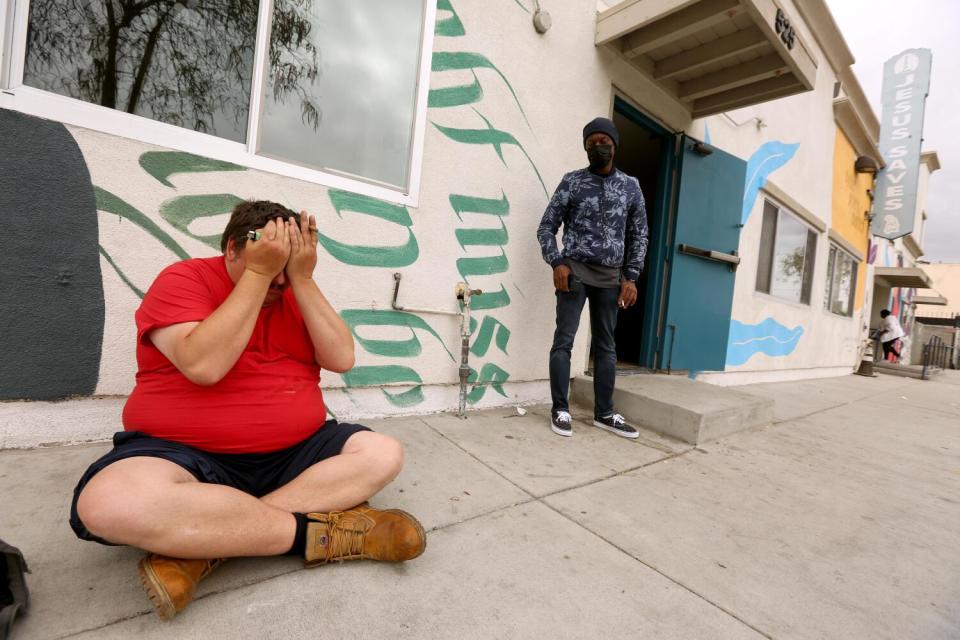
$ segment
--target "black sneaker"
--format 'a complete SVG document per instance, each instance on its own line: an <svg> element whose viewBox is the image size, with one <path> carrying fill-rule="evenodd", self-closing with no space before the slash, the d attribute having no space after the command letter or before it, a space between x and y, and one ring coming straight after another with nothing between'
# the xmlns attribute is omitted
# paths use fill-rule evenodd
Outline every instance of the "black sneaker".
<svg viewBox="0 0 960 640"><path fill-rule="evenodd" d="M631 438L637 438L639 434L638 430L632 426L626 423L622 415L614 413L610 416L604 417L598 417L593 420L593 425L611 432L622 437Z"/></svg>
<svg viewBox="0 0 960 640"><path fill-rule="evenodd" d="M551 430L555 433L559 435L568 437L573 435L572 426L572 419L570 413L566 411L553 411L551 419Z"/></svg>

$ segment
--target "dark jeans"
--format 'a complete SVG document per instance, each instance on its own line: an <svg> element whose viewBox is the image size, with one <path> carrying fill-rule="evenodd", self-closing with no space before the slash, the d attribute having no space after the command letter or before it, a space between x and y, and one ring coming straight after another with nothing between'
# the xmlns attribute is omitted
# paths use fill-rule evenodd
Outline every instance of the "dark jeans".
<svg viewBox="0 0 960 640"><path fill-rule="evenodd" d="M613 394L616 370L615 330L618 313L619 288L600 288L587 285L571 276L571 292L557 292L556 328L549 363L551 384L552 406L553 411L569 411L569 392L571 352L585 300L589 300L589 308L594 359L594 377L595 416L604 417L613 414Z"/></svg>

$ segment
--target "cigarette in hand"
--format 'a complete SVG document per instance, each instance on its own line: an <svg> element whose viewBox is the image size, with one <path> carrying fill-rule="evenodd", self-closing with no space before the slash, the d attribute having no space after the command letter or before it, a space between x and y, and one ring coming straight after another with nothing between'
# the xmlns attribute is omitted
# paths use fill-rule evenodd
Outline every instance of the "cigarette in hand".
<svg viewBox="0 0 960 640"><path fill-rule="evenodd" d="M249 230L246 237L253 241L258 241L261 237L261 231Z"/></svg>

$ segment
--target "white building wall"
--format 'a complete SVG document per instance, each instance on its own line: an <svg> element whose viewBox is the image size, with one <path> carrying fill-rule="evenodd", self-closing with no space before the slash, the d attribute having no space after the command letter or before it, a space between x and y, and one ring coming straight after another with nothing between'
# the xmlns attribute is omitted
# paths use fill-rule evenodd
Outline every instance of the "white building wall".
<svg viewBox="0 0 960 640"><path fill-rule="evenodd" d="M431 89L481 83L483 97L475 103L428 110L419 206L406 208L410 226L351 211L337 212L326 187L256 170L214 171L187 168L161 180L140 165L144 154L165 149L74 126L68 127L84 156L93 187L117 198L157 226L151 232L101 204L98 216L101 257L106 313L97 395L124 395L133 388L135 368L133 312L158 271L179 258L162 236L195 258L219 253L194 236L220 233L227 214L197 218L185 233L171 225L162 213L169 207L219 195L271 200L317 215L321 234L346 245L396 247L415 239L417 258L406 265L352 265L322 249L315 278L340 312L384 314L394 325L358 325L357 369L351 379L325 372L322 383L333 412L343 417L443 410L455 407L459 338L455 317L390 313L395 271L402 273L401 304L455 310L454 284L462 279L457 260L472 258L506 259L508 267L469 277L469 284L486 292L476 302L500 299L503 305L474 311L478 323L470 363L480 374L480 384L471 387L472 407L548 400L548 356L554 325L554 296L549 268L542 260L534 232L550 195L564 172L586 165L579 132L588 120L611 112L614 87L672 129L690 131L740 158L758 161L770 189L778 189L827 227L830 222L834 125L832 103L835 76L801 23L797 25L819 62L815 91L691 123L677 103L607 50L594 47L596 0L567 0L550 8L554 26L545 36L535 33L525 3L453 2L465 35L435 37L433 50L482 54L493 67L432 72ZM793 305L754 292L763 192L751 205L741 238L742 265L737 274L733 319L751 325L771 319L782 327L793 348L778 357L758 352L741 365L726 367L730 373L775 372L783 378L854 366L858 318L839 318L821 310L828 243L821 233L810 306ZM460 246L458 229L505 229L504 245ZM498 214L453 210L459 198L503 203ZM573 374L581 373L586 362L586 313L573 354ZM455 140L457 131L473 142Z"/></svg>
<svg viewBox="0 0 960 640"><path fill-rule="evenodd" d="M586 165L580 130L592 118L610 113L614 83L641 98L645 83L622 77L622 61L594 46L596 0L575 0L556 8L553 28L545 35L535 33L529 12L518 3L453 2L465 35L435 38L433 50L482 54L493 67L432 72L431 89L472 84L476 76L484 90L480 101L460 106L428 109L419 207L407 207L410 227L356 212L336 212L326 187L256 170L216 171L187 169L170 175L165 183L140 166L143 154L165 149L87 129L68 126L82 153L94 188L117 198L157 226L153 233L102 206L98 214L100 246L110 259L100 258L106 313L97 395L124 395L132 390L136 368L134 314L143 293L161 269L180 258L161 239L167 237L191 257L214 256L220 252L194 237L220 233L227 219L227 214L197 218L185 233L172 226L162 213L169 205L224 194L244 199L269 199L316 215L321 233L346 245L396 247L414 238L418 255L410 264L383 266L350 265L322 247L315 278L338 311L359 313L383 310L400 324L358 327L357 366L352 380L325 371L322 383L332 411L340 417L443 410L456 407L460 340L456 317L391 313L395 271L403 274L399 301L406 306L456 310L454 285L463 279L457 260L472 258L506 259L508 268L489 267L490 274L468 274L470 286L486 292L474 301L501 300L494 308L473 310L477 324L470 364L479 372L481 385L471 386L472 407L548 400L548 356L554 325L554 295L550 267L543 262L534 232L549 198L564 172ZM506 229L504 245L460 246L458 229ZM453 210L456 198L502 202L498 215ZM587 360L586 313L573 355L573 374L581 373ZM664 97L652 97L653 108L683 125ZM456 132L474 138L473 142L457 141ZM393 349L385 349L375 341L392 341Z"/></svg>
<svg viewBox="0 0 960 640"><path fill-rule="evenodd" d="M749 161L747 182L763 184L756 198L746 204L750 212L741 231L740 252L742 262L737 271L731 322L758 328L753 344L776 344L776 348L755 351L749 356L737 354L752 345L740 345L732 332L725 373L700 373L698 379L719 384L738 384L771 379L795 379L849 373L859 360L860 335L865 331L864 310L855 311L852 317L839 316L823 309L830 242L826 230L831 226L834 148L836 132L833 108L834 88L837 78L814 40L801 24L801 32L819 62L815 90L698 121L696 131L716 147ZM789 302L756 291L764 199L771 198L821 229L818 238L810 305Z"/></svg>

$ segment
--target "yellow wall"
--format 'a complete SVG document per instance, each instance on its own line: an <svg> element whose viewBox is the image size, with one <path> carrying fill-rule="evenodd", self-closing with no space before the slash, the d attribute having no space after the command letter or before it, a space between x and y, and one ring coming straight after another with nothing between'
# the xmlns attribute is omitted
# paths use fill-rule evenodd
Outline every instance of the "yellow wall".
<svg viewBox="0 0 960 640"><path fill-rule="evenodd" d="M866 190L873 188L873 176L865 173L857 174L854 168L857 154L852 144L844 133L838 128L836 132L832 202L832 228L866 257L868 250L868 234L869 222L864 214L871 209L871 203ZM857 285L854 307L857 311L862 307L864 295L865 271L865 264L861 263L858 269Z"/></svg>

